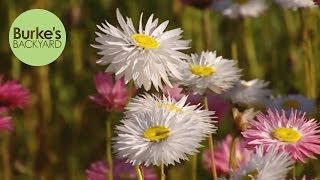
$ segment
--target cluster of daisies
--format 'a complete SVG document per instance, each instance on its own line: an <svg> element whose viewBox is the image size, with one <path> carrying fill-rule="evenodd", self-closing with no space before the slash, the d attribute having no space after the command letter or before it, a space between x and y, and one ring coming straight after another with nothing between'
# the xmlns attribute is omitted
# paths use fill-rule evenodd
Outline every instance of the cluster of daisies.
<svg viewBox="0 0 320 180"><path fill-rule="evenodd" d="M315 154L320 154L320 143L319 126L316 120L307 118L314 112L315 103L301 95L293 95L274 97L271 90L267 88L268 82L257 79L246 81L240 79L242 70L237 67L237 61L226 59L214 52L208 51L188 55L180 51L187 49L190 41L182 39L182 29L176 29L165 31L168 25L168 20L159 24L159 20L152 15L148 18L145 26L141 15L138 30L134 26L130 17L123 18L118 8L116 12L120 28L116 27L107 22L97 26L101 32L97 32L97 44L92 46L98 49L102 58L96 62L102 65L108 65L105 73L99 73L95 78L98 95L90 96L91 100L109 112L116 111L124 112L124 116L114 128L113 147L113 154L123 161L115 161L113 171L115 177L121 175L129 179L141 178L150 179L158 178L147 173L153 171L148 169L150 165L161 166L174 165L201 151L203 140L217 132L218 121L223 111L227 112L232 109L235 128L233 133L217 144L215 154L211 149L203 151L203 159L204 167L211 169L214 162L219 175L232 179L244 179L275 180L285 178L296 162L307 162L308 158L316 158ZM95 163L86 171L87 179L104 179L109 170L105 162L100 161ZM134 167L144 166L143 176L132 174ZM126 84L133 84L140 94L132 98L130 96L136 92L131 88L127 89ZM240 4L261 2L259 0L235 1ZM123 170L117 168L119 162ZM296 4L303 2L295 0ZM128 167L125 163L133 165Z"/></svg>
<svg viewBox="0 0 320 180"><path fill-rule="evenodd" d="M277 5L284 9L289 9L296 10L299 8L313 8L320 4L320 0L274 0L270 1L266 0L181 0L182 3L193 6L199 8L207 8L212 9L220 13L224 16L232 19L239 18L252 17L256 17L265 11L273 4Z"/></svg>
<svg viewBox="0 0 320 180"><path fill-rule="evenodd" d="M28 103L30 99L30 94L28 90L26 89L20 84L15 81L6 81L4 80L4 76L0 75L0 131L9 131L13 130L13 125L12 118L9 114L11 110L12 111L16 109L21 109L25 107Z"/></svg>

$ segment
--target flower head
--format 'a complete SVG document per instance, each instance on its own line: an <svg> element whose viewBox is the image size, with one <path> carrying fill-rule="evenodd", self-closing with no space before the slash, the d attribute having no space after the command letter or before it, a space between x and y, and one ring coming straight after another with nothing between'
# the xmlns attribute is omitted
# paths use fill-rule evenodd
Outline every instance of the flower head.
<svg viewBox="0 0 320 180"><path fill-rule="evenodd" d="M294 9L294 10L299 8L303 8L316 7L315 2L312 0L276 0L274 1L282 7L282 8L287 9Z"/></svg>
<svg viewBox="0 0 320 180"><path fill-rule="evenodd" d="M175 100L179 100L184 96L183 92L182 94L183 88L180 88L178 84L173 84L173 87L165 86L164 85L163 92L167 97L169 96L175 99Z"/></svg>
<svg viewBox="0 0 320 180"><path fill-rule="evenodd" d="M183 97L180 101L176 102L172 99L166 99L162 100L150 95L146 95L133 99L128 106L128 110L125 114L125 118L121 120L121 125L116 127L116 132L117 136L114 138L115 142L113 147L119 158L128 159L126 160L134 165L143 164L147 166L151 165L159 165L162 163L166 165L178 163L182 160L186 160L188 159L187 155L193 155L198 152L197 148L201 147L200 142L210 133L215 132L215 126L211 122L211 116L213 112L198 109L197 106L185 106L186 97Z"/></svg>
<svg viewBox="0 0 320 180"><path fill-rule="evenodd" d="M124 76L125 83L127 83L131 80L133 80L135 85L139 88L143 86L146 90L150 90L152 85L158 90L159 87L162 88L162 81L171 87L171 84L168 78L168 73L170 73L179 79L181 76L177 69L180 64L184 63L181 59L187 58L188 56L178 50L188 49L189 41L181 40L181 34L183 31L179 28L168 31L164 31L168 24L168 20L158 25L158 19L153 20L153 15L150 16L144 28L142 24L142 15L141 13L138 32L134 27L131 18L126 18L126 22L124 19L117 8L117 19L121 28L116 28L107 22L98 27L103 33L96 32L97 36L96 41L101 44L92 46L101 50L99 54L104 55L97 63L104 65L109 64L109 65L106 71L115 73L117 78Z"/></svg>
<svg viewBox="0 0 320 180"><path fill-rule="evenodd" d="M6 82L3 80L3 76L0 76L0 108L7 108L11 109L22 108L26 106L30 99L30 94L28 90L26 89L20 84L15 81L6 81Z"/></svg>
<svg viewBox="0 0 320 180"><path fill-rule="evenodd" d="M219 142L216 147L214 153L214 157L216 165L217 172L220 174L228 174L230 170L229 165L230 165L229 160L230 162L230 154L232 142L232 136L227 134L226 138ZM249 153L250 151L245 148L245 145L243 140L238 138L234 140L236 140L235 149L235 154L236 162L233 162L237 168L240 163L245 162L249 159ZM203 151L202 160L204 166L207 170L211 170L211 166L210 151L208 150Z"/></svg>
<svg viewBox="0 0 320 180"><path fill-rule="evenodd" d="M212 5L213 9L220 11L223 15L228 17L229 18L249 17L256 17L267 9L267 6L264 0L216 0Z"/></svg>
<svg viewBox="0 0 320 180"><path fill-rule="evenodd" d="M291 110L294 109L304 112L305 112L309 115L313 113L315 111L316 107L316 106L314 101L309 99L302 95L298 94L290 94L290 95L278 97L279 98L272 99L268 101L266 101L267 103L267 107L270 109L276 110L280 110L284 109L285 110L287 115L290 115Z"/></svg>
<svg viewBox="0 0 320 180"><path fill-rule="evenodd" d="M307 157L314 158L314 154L320 154L320 132L318 123L314 119L308 120L306 119L305 114L301 114L300 112L292 110L288 118L283 110L281 114L277 111L274 112L270 110L268 110L267 114L259 113L256 117L257 121L250 121L251 128L242 133L245 138L249 148L254 147L258 145L262 145L267 150L274 147L278 150L287 152L291 155L294 160L298 160L304 162Z"/></svg>
<svg viewBox="0 0 320 180"><path fill-rule="evenodd" d="M289 154L285 152L278 152L274 147L265 153L264 154L264 150L261 146L256 148L256 152L250 154L250 158L248 162L241 163L239 170L231 173L231 179L236 180L250 179L265 180L275 180L284 179L291 168L292 168L293 162L290 158Z"/></svg>
<svg viewBox="0 0 320 180"><path fill-rule="evenodd" d="M5 131L3 130L9 131L13 130L12 119L10 116L2 116L0 113L0 131Z"/></svg>
<svg viewBox="0 0 320 180"><path fill-rule="evenodd" d="M114 175L113 179L118 180L125 179L129 180L133 180L137 179L135 170L134 170L133 166L127 163L126 163L122 160L114 160L113 169L113 175ZM86 170L86 179L89 180L105 180L107 174L109 170L108 171L107 163L104 161L98 161L91 164L89 169ZM156 180L158 176L154 173L152 169L143 167L143 171L144 179L149 180Z"/></svg>
<svg viewBox="0 0 320 180"><path fill-rule="evenodd" d="M241 104L248 106L259 106L263 104L262 102L265 102L270 95L271 97L271 90L266 88L269 83L265 81L256 79L248 81L240 80L234 87L226 92L225 95L227 97L234 103Z"/></svg>
<svg viewBox="0 0 320 180"><path fill-rule="evenodd" d="M98 95L88 97L91 99L91 100L108 111L123 111L124 108L127 102L128 94L126 87L124 83L124 79L122 78L113 82L113 78L111 74L105 73L98 73L95 77L95 82L96 88L98 92Z"/></svg>
<svg viewBox="0 0 320 180"><path fill-rule="evenodd" d="M212 90L214 92L219 94L233 87L234 83L238 81L240 76L240 72L241 70L236 67L236 61L232 60L223 59L221 56L217 57L215 52L202 52L200 55L196 54L192 54L190 59L188 57L188 64L182 64L179 66L179 70L182 74L182 80L176 79L175 80L177 83L182 85L187 86L195 93L202 94L208 89Z"/></svg>

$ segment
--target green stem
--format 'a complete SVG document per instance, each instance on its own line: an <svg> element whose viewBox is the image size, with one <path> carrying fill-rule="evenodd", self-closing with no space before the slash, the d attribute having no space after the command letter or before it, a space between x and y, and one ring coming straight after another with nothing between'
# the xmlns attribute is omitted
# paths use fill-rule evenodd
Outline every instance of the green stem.
<svg viewBox="0 0 320 180"><path fill-rule="evenodd" d="M162 162L160 166L161 172L161 180L166 180L166 176L164 170L164 165Z"/></svg>
<svg viewBox="0 0 320 180"><path fill-rule="evenodd" d="M109 171L107 172L107 176L106 176L108 180L112 180L113 178L113 169L112 152L111 142L112 138L112 117L108 119L106 123L106 157Z"/></svg>
<svg viewBox="0 0 320 180"><path fill-rule="evenodd" d="M208 50L212 48L212 32L210 22L210 10L206 9L207 10L203 10L203 28L204 36L205 46L206 50Z"/></svg>
<svg viewBox="0 0 320 180"><path fill-rule="evenodd" d="M197 155L192 156L192 160L191 158L192 164L192 180L196 180L197 178Z"/></svg>
<svg viewBox="0 0 320 180"><path fill-rule="evenodd" d="M296 163L293 164L292 174L293 180L296 180Z"/></svg>
<svg viewBox="0 0 320 180"><path fill-rule="evenodd" d="M135 167L134 165L138 179L139 180L143 180L144 179L141 171L139 166L137 164Z"/></svg>
<svg viewBox="0 0 320 180"><path fill-rule="evenodd" d="M236 166L236 153L235 149L236 151L236 147L237 139L234 137L232 137L232 141L230 149L229 162L229 169L235 170Z"/></svg>
<svg viewBox="0 0 320 180"><path fill-rule="evenodd" d="M214 147L213 138L212 134L210 134L208 140L210 155L211 162L212 166L211 167L211 171L213 176L213 180L217 180L218 178L216 168L214 156ZM208 110L208 101L206 93L203 98L203 102L204 106L205 109Z"/></svg>

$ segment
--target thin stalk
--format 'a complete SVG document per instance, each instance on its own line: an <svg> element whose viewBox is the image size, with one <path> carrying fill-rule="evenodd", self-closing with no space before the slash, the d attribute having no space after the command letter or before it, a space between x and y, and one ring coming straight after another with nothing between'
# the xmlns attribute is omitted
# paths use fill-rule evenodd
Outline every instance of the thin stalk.
<svg viewBox="0 0 320 180"><path fill-rule="evenodd" d="M210 21L210 10L206 9L207 10L203 10L203 16L202 14L203 20L203 28L204 36L205 46L206 50L208 50L212 48L212 33Z"/></svg>
<svg viewBox="0 0 320 180"><path fill-rule="evenodd" d="M229 169L232 170L230 169L234 170L236 166L236 146L237 140L234 136L232 139L231 147L230 147L229 162Z"/></svg>
<svg viewBox="0 0 320 180"><path fill-rule="evenodd" d="M196 180L197 178L197 155L192 156L192 160L191 158L192 164L192 180Z"/></svg>
<svg viewBox="0 0 320 180"><path fill-rule="evenodd" d="M211 171L213 176L213 180L217 180L218 178L216 168L214 156L214 147L213 138L212 134L210 134L208 140L209 147L210 153L211 162L212 166L211 167ZM204 95L203 99L204 107L207 111L208 109L208 100L206 95Z"/></svg>
<svg viewBox="0 0 320 180"><path fill-rule="evenodd" d="M139 166L137 164L135 167L134 165L138 179L139 180L143 180L144 179L141 171Z"/></svg>
<svg viewBox="0 0 320 180"><path fill-rule="evenodd" d="M107 172L107 176L106 176L108 180L113 180L113 169L112 152L111 142L112 138L112 118L108 118L108 120L106 122L106 158L108 166L109 171Z"/></svg>
<svg viewBox="0 0 320 180"><path fill-rule="evenodd" d="M166 180L166 177L164 169L164 165L162 162L160 166L161 172L161 180Z"/></svg>

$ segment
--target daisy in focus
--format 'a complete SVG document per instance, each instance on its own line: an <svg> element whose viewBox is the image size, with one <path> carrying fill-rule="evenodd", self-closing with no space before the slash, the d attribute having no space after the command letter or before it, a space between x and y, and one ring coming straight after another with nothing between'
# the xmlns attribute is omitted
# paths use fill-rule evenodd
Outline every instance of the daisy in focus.
<svg viewBox="0 0 320 180"><path fill-rule="evenodd" d="M197 110L193 107L182 105L185 101L185 96L179 101L175 103L173 99L167 100L159 100L149 95L145 95L146 99L145 101L140 97L132 100L128 106L129 111L121 121L121 125L117 126L115 131L117 135L114 139L114 143L113 147L118 157L126 160L134 165L146 165L144 166L154 165L158 166L162 164L166 165L178 163L182 160L186 160L188 159L187 155L193 155L197 153L201 142L207 135L216 131L215 127L211 122L211 116L213 112L202 110ZM145 104L149 101L158 102L156 103ZM137 108L132 107L137 106Z"/></svg>
<svg viewBox="0 0 320 180"><path fill-rule="evenodd" d="M113 179L116 180L126 179L127 180L135 180L137 179L137 175L132 165L128 164L121 160L116 160L114 161L113 170L113 175L114 175ZM96 161L90 165L90 168L86 170L86 180L106 180L106 175L109 170L105 161ZM158 179L156 174L152 169L143 167L143 173L144 179L149 180L154 180Z"/></svg>
<svg viewBox="0 0 320 180"><path fill-rule="evenodd" d="M287 9L293 9L295 10L299 8L309 8L316 7L315 2L312 0L275 0L276 3L279 4L282 8Z"/></svg>
<svg viewBox="0 0 320 180"><path fill-rule="evenodd" d="M264 149L268 150L273 147L277 150L287 152L291 155L293 159L298 161L305 162L307 158L315 158L314 154L320 154L320 134L319 125L315 119L307 120L304 113L302 114L296 110L292 110L289 117L287 117L285 112L280 113L279 111L274 111L268 110L267 114L259 113L256 117L257 120L249 122L251 127L241 134L244 136L248 146L250 148L261 145Z"/></svg>
<svg viewBox="0 0 320 180"><path fill-rule="evenodd" d="M91 100L99 106L105 109L106 111L111 112L113 111L122 112L127 102L128 96L128 92L124 82L124 79L122 78L113 82L113 77L111 74L107 73L98 73L95 77L94 79L96 88L98 92L98 94L94 96L89 96L90 100Z"/></svg>
<svg viewBox="0 0 320 180"><path fill-rule="evenodd" d="M136 87L144 87L145 90L150 90L152 85L158 90L160 86L162 90L162 81L167 85L172 86L168 78L168 73L170 73L180 80L181 76L177 70L178 66L183 63L182 59L189 57L180 51L188 48L189 41L181 40L181 34L183 31L179 28L167 31L164 31L168 25L169 21L166 21L158 25L158 19L153 19L153 14L149 17L145 26L142 25L142 15L141 13L138 31L135 28L131 19L127 17L125 21L119 10L116 10L117 19L121 28L117 28L107 22L97 27L103 32L97 32L97 36L96 41L100 44L92 46L100 50L99 54L104 56L96 63L103 65L109 65L105 71L115 73L117 79L123 76L126 84L131 80L133 80Z"/></svg>
<svg viewBox="0 0 320 180"><path fill-rule="evenodd" d="M230 154L232 142L232 136L227 134L226 138L219 142L216 147L214 153L214 157L218 174L228 174L230 171L230 162L229 164L230 158ZM238 138L234 140L236 140L235 147L235 161L233 165L234 165L237 169L239 164L248 161L250 151L245 148L245 144L243 140L243 139ZM210 151L206 149L203 153L202 158L202 162L205 168L210 172L212 164L211 166Z"/></svg>
<svg viewBox="0 0 320 180"><path fill-rule="evenodd" d="M191 54L191 58L187 59L188 64L181 64L178 69L182 75L182 79L178 79L172 78L179 84L189 87L192 92L199 94L203 94L208 89L218 94L220 94L225 91L233 87L235 83L239 80L241 70L236 66L237 62L233 60L229 60L225 59L221 56L217 57L216 52L211 52L209 51L205 52L203 51L200 55L196 54Z"/></svg>
<svg viewBox="0 0 320 180"><path fill-rule="evenodd" d="M292 109L296 109L300 111L305 112L309 115L313 114L314 113L316 109L316 105L314 101L309 99L304 96L300 94L290 94L292 95L283 96L267 101L267 105L266 105L269 109L278 110L284 109L286 111L287 115L289 115Z"/></svg>
<svg viewBox="0 0 320 180"><path fill-rule="evenodd" d="M238 104L252 107L253 106L261 106L271 95L271 90L266 88L268 87L269 82L263 81L264 80L253 79L255 80L246 81L242 80L237 83L236 84L232 89L228 90L225 94L226 97L230 99L232 103L234 103Z"/></svg>
<svg viewBox="0 0 320 180"><path fill-rule="evenodd" d="M233 19L235 18L248 17L256 17L267 9L267 6L264 0L215 0L212 5L213 9L222 13L223 15Z"/></svg>
<svg viewBox="0 0 320 180"><path fill-rule="evenodd" d="M264 153L264 149L260 146L256 148L256 152L250 154L250 158L248 162L242 163L239 170L231 173L231 179L234 180L254 179L259 180L277 180L284 179L294 163L286 152L279 152L274 148L271 149Z"/></svg>

